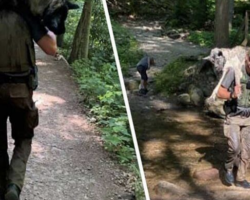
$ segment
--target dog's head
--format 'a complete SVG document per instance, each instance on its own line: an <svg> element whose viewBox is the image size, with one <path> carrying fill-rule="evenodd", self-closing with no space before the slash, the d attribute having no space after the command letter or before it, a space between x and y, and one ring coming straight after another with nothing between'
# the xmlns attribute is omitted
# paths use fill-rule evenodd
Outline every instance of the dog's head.
<svg viewBox="0 0 250 200"><path fill-rule="evenodd" d="M73 9L77 9L80 7L76 4L72 3L67 0L65 1L52 1L52 2L45 10L43 14L43 20L44 24L46 27L57 35L63 34L65 31L65 21L67 17L68 13L68 11Z"/></svg>

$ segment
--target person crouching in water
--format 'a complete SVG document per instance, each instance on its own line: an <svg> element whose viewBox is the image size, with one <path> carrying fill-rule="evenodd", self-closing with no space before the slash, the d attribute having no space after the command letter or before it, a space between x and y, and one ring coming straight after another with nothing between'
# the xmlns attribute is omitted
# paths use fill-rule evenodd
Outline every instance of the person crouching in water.
<svg viewBox="0 0 250 200"><path fill-rule="evenodd" d="M141 82L139 88L139 94L146 95L148 91L147 87L148 83L147 82L148 78L147 74L147 70L149 70L152 65L155 65L154 58L146 56L144 57L140 60L136 66L138 72L140 73L141 77Z"/></svg>

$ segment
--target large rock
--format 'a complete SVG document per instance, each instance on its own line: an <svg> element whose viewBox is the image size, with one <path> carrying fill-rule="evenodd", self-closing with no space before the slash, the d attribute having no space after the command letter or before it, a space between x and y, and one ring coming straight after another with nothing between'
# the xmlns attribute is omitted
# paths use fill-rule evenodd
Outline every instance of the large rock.
<svg viewBox="0 0 250 200"><path fill-rule="evenodd" d="M177 101L181 104L186 106L191 104L191 99L189 94L185 93L183 94L182 94L177 97Z"/></svg>
<svg viewBox="0 0 250 200"><path fill-rule="evenodd" d="M193 177L199 180L201 180L205 181L219 179L219 170L215 168L209 168L211 169L206 169L198 171L195 171L193 175Z"/></svg>
<svg viewBox="0 0 250 200"><path fill-rule="evenodd" d="M140 82L136 80L128 79L126 80L125 81L125 85L127 90L132 91L140 89L139 88L139 86Z"/></svg>
<svg viewBox="0 0 250 200"><path fill-rule="evenodd" d="M198 106L202 106L204 103L204 95L201 89L192 85L189 88L188 92L190 96L191 102L193 105Z"/></svg>
<svg viewBox="0 0 250 200"><path fill-rule="evenodd" d="M160 181L154 188L154 190L156 194L162 196L171 194L169 195L172 195L184 196L188 195L188 191L176 185L166 181Z"/></svg>
<svg viewBox="0 0 250 200"><path fill-rule="evenodd" d="M224 103L224 100L219 99L215 99L214 101L208 98L205 101L205 107L208 112L215 114L218 116L222 117L226 115L225 114L223 107Z"/></svg>
<svg viewBox="0 0 250 200"><path fill-rule="evenodd" d="M167 33L166 34L169 38L173 39L177 39L181 37L180 33L176 30L169 30L165 32Z"/></svg>
<svg viewBox="0 0 250 200"><path fill-rule="evenodd" d="M204 97L209 97L211 94L214 88L209 85L203 85L201 88L204 95Z"/></svg>
<svg viewBox="0 0 250 200"><path fill-rule="evenodd" d="M196 65L188 67L185 71L184 69L184 76L189 77L195 74L196 73L196 69L197 69Z"/></svg>

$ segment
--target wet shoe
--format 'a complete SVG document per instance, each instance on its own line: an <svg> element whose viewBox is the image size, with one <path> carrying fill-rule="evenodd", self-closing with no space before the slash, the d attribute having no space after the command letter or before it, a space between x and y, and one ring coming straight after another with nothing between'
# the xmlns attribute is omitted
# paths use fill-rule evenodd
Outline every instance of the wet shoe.
<svg viewBox="0 0 250 200"><path fill-rule="evenodd" d="M234 177L233 172L229 171L225 171L224 177L224 181L228 184L231 185L234 183Z"/></svg>
<svg viewBox="0 0 250 200"><path fill-rule="evenodd" d="M245 181L236 181L235 184L236 187L241 187L245 189L250 189L250 183L248 181L244 180Z"/></svg>
<svg viewBox="0 0 250 200"><path fill-rule="evenodd" d="M20 193L20 189L14 184L10 184L7 189L7 191L5 195L5 200L20 200L19 197Z"/></svg>

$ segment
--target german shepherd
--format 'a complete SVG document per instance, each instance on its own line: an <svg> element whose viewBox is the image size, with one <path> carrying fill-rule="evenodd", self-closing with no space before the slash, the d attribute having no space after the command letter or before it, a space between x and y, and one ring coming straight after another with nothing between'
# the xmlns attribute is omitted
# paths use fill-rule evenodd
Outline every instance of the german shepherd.
<svg viewBox="0 0 250 200"><path fill-rule="evenodd" d="M65 31L65 21L67 17L68 13L69 10L74 9L78 9L79 7L78 5L70 2L71 1L65 0L0 0L0 9L3 8L14 8L21 5L26 7L27 6L33 15L40 18L43 22L46 27L57 35L63 34Z"/></svg>

